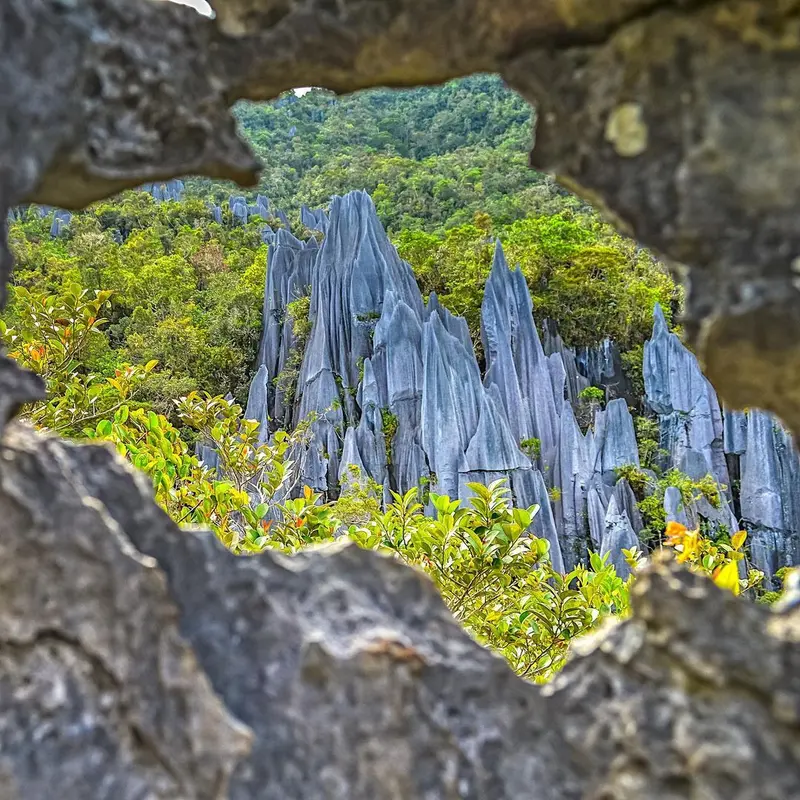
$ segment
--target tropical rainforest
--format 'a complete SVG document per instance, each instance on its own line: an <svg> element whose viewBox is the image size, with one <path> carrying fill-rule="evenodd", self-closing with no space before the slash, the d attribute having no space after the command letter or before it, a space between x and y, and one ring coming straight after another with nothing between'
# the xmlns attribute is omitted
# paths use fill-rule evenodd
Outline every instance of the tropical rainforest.
<svg viewBox="0 0 800 800"><path fill-rule="evenodd" d="M235 187L192 177L181 201L156 202L146 191L130 191L75 215L63 235L50 236L52 217L35 208L19 209L8 234L17 265L0 333L11 355L46 379L48 397L25 412L34 425L69 436L106 439L152 478L158 502L181 524L211 525L228 547L247 552L275 546L289 551L348 532L360 545L388 551L430 573L457 617L480 639L502 653L519 673L533 680L546 679L564 660L570 639L610 615L627 613L627 583L598 556L566 577L549 568L543 543L526 534L536 509L514 509L504 486L477 487L468 509L445 497L432 497L436 513L426 515L417 495L396 496L383 508L371 490L325 499L308 489L280 502L280 514L250 502L247 486L257 479L273 497L292 479L291 449L304 434L303 427L260 442L256 424L242 417L261 334L268 246L262 241L260 218L239 225L226 202ZM642 394L642 347L651 330L655 302L674 320L682 292L653 255L620 236L588 206L527 165L532 126L531 109L493 76L477 76L438 87L406 91L373 91L340 98L317 88L300 97L290 92L269 105L241 105L237 110L238 122L265 166L258 191L286 213L296 236L320 236L301 225L300 206L323 207L332 195L365 188L400 255L411 264L424 296L436 291L441 304L467 321L478 351L480 309L496 238L502 240L509 263L520 265L532 296L535 318L553 320L568 346L591 346L610 336L619 345L631 384ZM664 539L682 558L738 592L752 587L736 571L745 538L734 535L720 545L675 525ZM193 452L197 441L212 442L224 468L213 475ZM224 207L222 225L209 212L210 202ZM645 557L642 551L627 554L633 567ZM267 220L274 230L285 224L273 216Z"/></svg>

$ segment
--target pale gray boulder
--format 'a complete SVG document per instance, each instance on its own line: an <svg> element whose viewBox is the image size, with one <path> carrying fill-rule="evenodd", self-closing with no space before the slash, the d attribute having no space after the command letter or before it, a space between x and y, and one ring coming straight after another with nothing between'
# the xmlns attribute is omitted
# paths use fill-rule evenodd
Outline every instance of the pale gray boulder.
<svg viewBox="0 0 800 800"><path fill-rule="evenodd" d="M516 368L513 346L520 324L518 319L510 272L504 256L501 244L497 242L495 247L494 262L485 288L481 311L481 336L486 364L485 384L487 388L494 387L501 402L513 435L518 443L536 437L533 414L523 396L520 378Z"/></svg>
<svg viewBox="0 0 800 800"><path fill-rule="evenodd" d="M575 351L567 347L559 333L556 324L551 320L543 320L543 350L550 357L557 355L561 356L566 376L565 388L567 400L575 405L578 401L580 393L590 385L588 379L579 373L577 359Z"/></svg>
<svg viewBox="0 0 800 800"><path fill-rule="evenodd" d="M244 413L244 419L257 421L260 425L259 432L259 439L261 443L266 442L270 432L269 415L269 372L266 365L262 364L259 368L251 383L248 396L248 401Z"/></svg>
<svg viewBox="0 0 800 800"><path fill-rule="evenodd" d="M612 497L616 502L618 509L626 514L637 537L644 527L643 521L636 497L630 485L627 480L623 479L618 481L612 493Z"/></svg>
<svg viewBox="0 0 800 800"><path fill-rule="evenodd" d="M600 555L607 558L609 564L613 565L619 577L626 579L630 576L631 570L624 557L623 548L628 550L638 547L640 543L627 514L619 505L616 494L611 497L605 518L604 531L600 551Z"/></svg>
<svg viewBox="0 0 800 800"><path fill-rule="evenodd" d="M234 221L243 225L247 225L249 214L247 202L237 202L232 205L231 212Z"/></svg>
<svg viewBox="0 0 800 800"><path fill-rule="evenodd" d="M361 409L361 417L356 430L356 437L361 460L370 478L379 485L389 485L388 464L386 445L386 438L383 427L383 408L377 382L371 360L367 359L364 363L364 372L359 391L359 402ZM427 468L424 462L419 466L419 475L427 474Z"/></svg>
<svg viewBox="0 0 800 800"><path fill-rule="evenodd" d="M724 447L725 453L739 456L743 455L746 450L747 444L747 417L746 413L742 411L732 410L726 408L723 415L724 433Z"/></svg>
<svg viewBox="0 0 800 800"><path fill-rule="evenodd" d="M328 216L323 209L310 209L305 205L301 205L301 221L304 226L310 229L319 231L323 233L327 233L329 222Z"/></svg>
<svg viewBox="0 0 800 800"><path fill-rule="evenodd" d="M673 464L678 465L687 449L702 453L707 463L707 470L721 485L730 486L730 481L724 456L723 443L724 432L722 414L716 394L708 380L704 377L696 358L668 328L662 309L655 304L653 337L645 344L644 361L644 377L647 401L650 407L659 415L661 423L661 446L670 453Z"/></svg>
<svg viewBox="0 0 800 800"><path fill-rule="evenodd" d="M596 552L600 552L605 528L605 519L610 497L610 487L602 481L599 475L594 475L588 486L586 508L590 546Z"/></svg>
<svg viewBox="0 0 800 800"><path fill-rule="evenodd" d="M511 474L511 485L516 502L519 507L528 508L535 505L539 506L539 511L534 517L531 529L534 535L547 541L549 545L549 560L554 569L562 574L566 572L561 549L561 544L556 526L548 490L541 471L537 469L520 469Z"/></svg>
<svg viewBox="0 0 800 800"><path fill-rule="evenodd" d="M497 473L501 476L515 470L532 469L531 461L521 451L503 412L499 392L495 385L482 393L478 426L468 445L459 471L466 473L474 472Z"/></svg>
<svg viewBox="0 0 800 800"><path fill-rule="evenodd" d="M54 238L59 238L65 235L72 218L72 214L64 210L58 209L53 212L53 218L50 230L50 236Z"/></svg>
<svg viewBox="0 0 800 800"><path fill-rule="evenodd" d="M425 311L425 319L429 319L431 315L436 314L447 331L462 343L466 352L474 352L473 344L467 322L464 318L453 315L448 309L441 305L435 292L429 296Z"/></svg>
<svg viewBox="0 0 800 800"><path fill-rule="evenodd" d="M640 575L632 591L633 617L575 645L575 656L545 691L524 681L458 627L428 579L393 559L338 545L288 558L275 553L236 558L209 533L179 530L152 502L151 489L102 446L79 447L37 437L27 429L6 431L0 479L0 565L0 625L4 638L0 708L4 791L10 800L163 800L391 798L490 797L500 800L575 800L606 786L614 797L629 798L628 770L636 770L645 796L665 800L704 790L711 798L791 797L798 776L796 708L800 696L796 614L775 615L725 594L706 579L658 562ZM698 703L697 676L713 675ZM744 767L729 755L744 742ZM35 498L44 486L51 500L45 509Z"/></svg>
<svg viewBox="0 0 800 800"><path fill-rule="evenodd" d="M783 483L781 465L776 448L776 433L780 434L780 430L772 415L762 411L752 411L748 413L747 436L747 448L742 458L741 483L741 511L744 524L749 533L750 554L753 564L770 578L784 563L786 547L787 528L781 493Z"/></svg>
<svg viewBox="0 0 800 800"><path fill-rule="evenodd" d="M666 489L664 497L664 508L667 523L674 522L683 525L687 528L694 530L697 526L698 522L695 510L692 508L687 508L680 490L677 487L671 486Z"/></svg>
<svg viewBox="0 0 800 800"><path fill-rule="evenodd" d="M620 398L609 402L605 409L596 411L594 431L594 450L593 471L601 475L604 481L613 486L616 482L618 469L627 465L640 466L639 456L633 421L625 400Z"/></svg>
<svg viewBox="0 0 800 800"><path fill-rule="evenodd" d="M421 441L432 473L436 475L437 492L458 498L459 486L458 476L463 456L478 426L483 388L477 364L472 353L468 353L460 340L447 331L438 314L432 314L423 325L423 362L424 368L421 419Z"/></svg>
<svg viewBox="0 0 800 800"><path fill-rule="evenodd" d="M586 516L589 473L587 443L578 425L572 407L566 403L561 418L561 426L558 450L555 464L553 485L560 490L560 498L555 508L555 518L562 544L562 552L566 569L571 569L585 558L587 548L588 524Z"/></svg>

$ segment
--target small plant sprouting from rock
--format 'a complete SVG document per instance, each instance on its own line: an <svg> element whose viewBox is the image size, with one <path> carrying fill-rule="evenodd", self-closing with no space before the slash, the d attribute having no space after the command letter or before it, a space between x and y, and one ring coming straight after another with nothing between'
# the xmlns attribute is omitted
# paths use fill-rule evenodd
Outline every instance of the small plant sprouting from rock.
<svg viewBox="0 0 800 800"><path fill-rule="evenodd" d="M289 303L286 308L286 315L292 324L293 342L283 370L278 375L275 379L276 388L282 393L286 405L290 407L294 400L306 347L312 328L312 322L310 318L310 296L302 296Z"/></svg>
<svg viewBox="0 0 800 800"><path fill-rule="evenodd" d="M537 438L530 438L520 441L520 448L533 462L538 461L541 455L541 440Z"/></svg>
<svg viewBox="0 0 800 800"><path fill-rule="evenodd" d="M590 386L580 391L579 396L580 400L589 404L593 404L600 405L604 403L606 395L603 389L594 386Z"/></svg>
<svg viewBox="0 0 800 800"><path fill-rule="evenodd" d="M399 426L399 419L387 408L381 408L381 414L382 426L384 435L387 463L390 467L392 464L392 444Z"/></svg>

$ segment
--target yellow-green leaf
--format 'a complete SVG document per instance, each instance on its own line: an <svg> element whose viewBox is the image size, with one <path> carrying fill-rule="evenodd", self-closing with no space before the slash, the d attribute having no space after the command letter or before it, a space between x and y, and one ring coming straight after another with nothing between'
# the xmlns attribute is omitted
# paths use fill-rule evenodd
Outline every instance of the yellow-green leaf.
<svg viewBox="0 0 800 800"><path fill-rule="evenodd" d="M736 595L740 594L741 588L737 563L735 561L731 561L726 564L715 571L713 579L717 586L730 591Z"/></svg>
<svg viewBox="0 0 800 800"><path fill-rule="evenodd" d="M742 530L734 534L731 541L734 550L739 550L743 545L747 537L747 532Z"/></svg>

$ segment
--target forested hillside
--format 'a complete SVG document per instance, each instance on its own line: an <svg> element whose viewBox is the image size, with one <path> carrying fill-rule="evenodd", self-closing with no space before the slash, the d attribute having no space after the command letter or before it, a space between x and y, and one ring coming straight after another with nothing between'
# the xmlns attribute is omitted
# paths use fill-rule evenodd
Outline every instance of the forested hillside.
<svg viewBox="0 0 800 800"><path fill-rule="evenodd" d="M340 98L317 88L300 97L290 93L270 105L242 104L235 109L242 128L265 166L259 190L292 216L303 203L311 207L324 206L332 195L365 188L374 198L381 221L392 234L408 228L437 232L471 221L475 213L488 214L495 223L502 226L522 217L583 206L547 177L527 169L532 133L531 107L494 76L476 76L436 87L406 91L377 90ZM191 181L190 192L226 198L233 187L215 187L210 181Z"/></svg>

